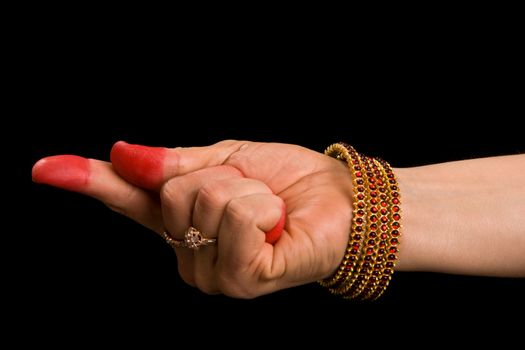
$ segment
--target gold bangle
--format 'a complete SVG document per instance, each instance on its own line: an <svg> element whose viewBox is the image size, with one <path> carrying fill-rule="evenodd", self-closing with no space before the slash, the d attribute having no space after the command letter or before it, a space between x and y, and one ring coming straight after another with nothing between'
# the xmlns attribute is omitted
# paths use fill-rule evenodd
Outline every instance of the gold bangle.
<svg viewBox="0 0 525 350"><path fill-rule="evenodd" d="M365 207L364 208L365 213L364 217L365 227L360 255L353 275L346 278L338 287L331 290L333 294L341 295L346 298L353 299L359 292L369 277L369 269L373 261L375 240L369 236L373 226L377 225L377 217L372 211L372 198L373 192L370 188L374 178L369 166L367 157L360 155L362 167L363 178L358 189L358 193L364 196Z"/></svg>
<svg viewBox="0 0 525 350"><path fill-rule="evenodd" d="M384 168L379 160L373 158L373 168L378 178L377 182L378 186L379 195L377 203L377 209L379 216L377 234L378 244L376 248L376 254L372 271L371 272L371 276L362 290L361 299L369 299L380 284L378 283L382 280L388 255L392 217L391 195L390 194L389 185Z"/></svg>
<svg viewBox="0 0 525 350"><path fill-rule="evenodd" d="M340 160L346 161L352 177L354 197L353 200L353 210L350 237L346 248L344 257L337 271L330 277L318 282L325 287L333 287L339 285L343 281L352 276L359 257L363 234L365 230L364 225L365 205L366 207L364 194L360 195L358 191L359 182L362 181L363 171L359 156L352 146L341 144L333 144L326 149L325 154Z"/></svg>
<svg viewBox="0 0 525 350"><path fill-rule="evenodd" d="M390 164L380 158L379 160L385 172L388 183L388 193L391 199L389 202L389 206L391 214L391 220L389 224L387 247L384 256L384 267L381 274L382 275L375 290L372 290L369 296L369 299L374 300L378 299L385 291L388 286L394 272L395 264L398 259L401 225L401 211L400 207L401 201L399 187L398 183Z"/></svg>
<svg viewBox="0 0 525 350"><path fill-rule="evenodd" d="M389 164L383 160L371 158L358 154L352 146L342 143L336 143L327 148L325 154L347 162L352 178L354 196L353 201L352 223L350 235L344 258L336 272L331 277L318 282L323 286L327 287L331 293L341 295L346 298L351 299L357 298L374 300L380 297L386 289L391 279L397 258L400 232L400 195L397 181Z"/></svg>
<svg viewBox="0 0 525 350"><path fill-rule="evenodd" d="M365 168L369 192L369 202L367 219L368 223L367 237L365 242L365 246L362 271L359 277L361 282L353 288L345 297L349 299L358 298L364 300L367 293L367 287L376 283L378 277L377 269L382 257L382 253L384 252L385 244L382 238L384 226L388 220L386 211L381 206L382 201L386 187L379 164L374 158L365 157L366 164Z"/></svg>

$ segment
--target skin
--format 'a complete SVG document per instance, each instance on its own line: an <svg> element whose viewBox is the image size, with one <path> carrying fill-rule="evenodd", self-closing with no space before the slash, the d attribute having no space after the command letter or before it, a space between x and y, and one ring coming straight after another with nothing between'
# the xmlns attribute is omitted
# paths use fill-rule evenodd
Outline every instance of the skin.
<svg viewBox="0 0 525 350"><path fill-rule="evenodd" d="M88 185L91 172L89 160L82 157L71 155L60 155L58 156L53 156L42 159L35 164L32 174L32 177L35 182L44 183L57 187L72 191L84 191Z"/></svg>
<svg viewBox="0 0 525 350"><path fill-rule="evenodd" d="M116 143L111 152L112 164L90 159L79 172L78 160L60 158L40 160L33 168L33 181L81 192L103 201L111 208L160 233L166 228L174 238L181 239L189 225L197 227L207 238L218 237L218 245L203 247L197 251L181 248L176 249L179 272L185 281L207 293L223 293L234 297L249 298L297 285L308 283L330 276L340 264L347 243L352 211L352 182L345 163L295 145L260 143L241 141L225 141L207 147L165 149L131 145L122 142ZM454 162L414 168L395 169L402 195L403 229L397 271L428 271L497 276L525 277L525 204L521 199L524 195L525 155ZM268 244L268 234L284 225L276 244ZM74 180L60 181L64 173L82 180L83 186L72 186Z"/></svg>
<svg viewBox="0 0 525 350"><path fill-rule="evenodd" d="M119 141L113 147L110 156L111 161L114 167L121 173L128 174L128 181L136 185L141 188L155 190L159 190L162 185L163 173L164 166L167 166L167 162L172 158L169 149L160 147L148 147L140 145L131 145L125 142Z"/></svg>

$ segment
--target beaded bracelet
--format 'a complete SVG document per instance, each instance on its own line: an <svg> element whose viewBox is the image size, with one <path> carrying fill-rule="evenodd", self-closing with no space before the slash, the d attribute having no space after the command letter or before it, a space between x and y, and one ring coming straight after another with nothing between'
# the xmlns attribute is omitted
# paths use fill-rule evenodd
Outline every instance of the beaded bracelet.
<svg viewBox="0 0 525 350"><path fill-rule="evenodd" d="M343 260L335 273L331 277L318 282L323 286L328 288L330 292L351 299L374 300L380 297L386 289L391 279L397 258L400 232L400 196L397 181L390 165L383 160L371 158L357 153L353 147L344 143L337 143L328 147L324 154L340 160L344 160L348 165L352 179L353 187L353 206L351 230L348 243Z"/></svg>
<svg viewBox="0 0 525 350"><path fill-rule="evenodd" d="M351 146L343 144L332 144L324 153L337 159L347 161L352 178L354 195L352 221L351 228L351 233L345 253L344 257L338 269L333 276L320 282L320 284L326 287L331 287L339 285L343 281L352 276L358 260L361 246L364 229L364 218L366 205L364 201L365 197L363 192L359 192L363 183L362 167L359 155Z"/></svg>

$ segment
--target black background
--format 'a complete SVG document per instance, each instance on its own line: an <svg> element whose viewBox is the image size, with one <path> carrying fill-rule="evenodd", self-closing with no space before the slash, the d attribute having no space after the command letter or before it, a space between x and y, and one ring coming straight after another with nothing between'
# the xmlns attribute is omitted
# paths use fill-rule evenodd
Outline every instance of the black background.
<svg viewBox="0 0 525 350"><path fill-rule="evenodd" d="M248 24L219 23L209 28L194 24L171 26L170 21L147 25L138 20L118 21L75 17L46 19L36 16L17 29L22 39L16 41L12 55L15 76L10 91L15 107L11 114L18 127L15 135L23 135L21 174L23 199L16 203L28 216L18 222L23 229L9 235L16 243L16 255L6 263L8 273L13 279L17 320L76 332L78 325L94 317L97 331L130 323L154 327L160 332L185 329L184 323L194 320L211 328L227 325L253 325L260 334L275 333L297 323L316 330L316 336L325 337L321 329L359 331L367 324L380 320L393 321L401 314L411 320L397 327L413 327L446 316L455 325L476 321L489 326L494 322L478 316L496 312L499 322L506 322L506 312L523 311L524 280L397 272L387 294L378 303L353 303L333 297L317 285L309 285L246 301L217 296L206 296L182 283L176 270L176 256L162 239L92 199L30 182L31 165L41 157L56 154L75 154L107 160L112 144L119 140L150 145L175 146L204 145L228 138L296 143L320 151L333 142L345 140L362 152L383 157L398 168L453 160L525 152L525 139L518 123L523 117L523 57L512 20L496 26L485 20L475 24L457 19L446 24L437 20L426 26L423 21L378 29L370 25L348 29L343 23L321 31L304 24L275 28L263 22L247 31Z"/></svg>

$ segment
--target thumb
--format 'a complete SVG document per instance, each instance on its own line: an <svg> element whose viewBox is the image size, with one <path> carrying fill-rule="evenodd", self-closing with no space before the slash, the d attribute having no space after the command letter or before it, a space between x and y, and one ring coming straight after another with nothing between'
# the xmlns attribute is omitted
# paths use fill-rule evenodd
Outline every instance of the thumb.
<svg viewBox="0 0 525 350"><path fill-rule="evenodd" d="M226 140L207 147L174 148L152 147L131 144L121 141L117 142L112 148L110 157L114 168L117 173L129 182L146 189L159 190L166 181L173 177L183 175L201 169L221 165L234 153L240 149L240 147L248 142L241 141Z"/></svg>

